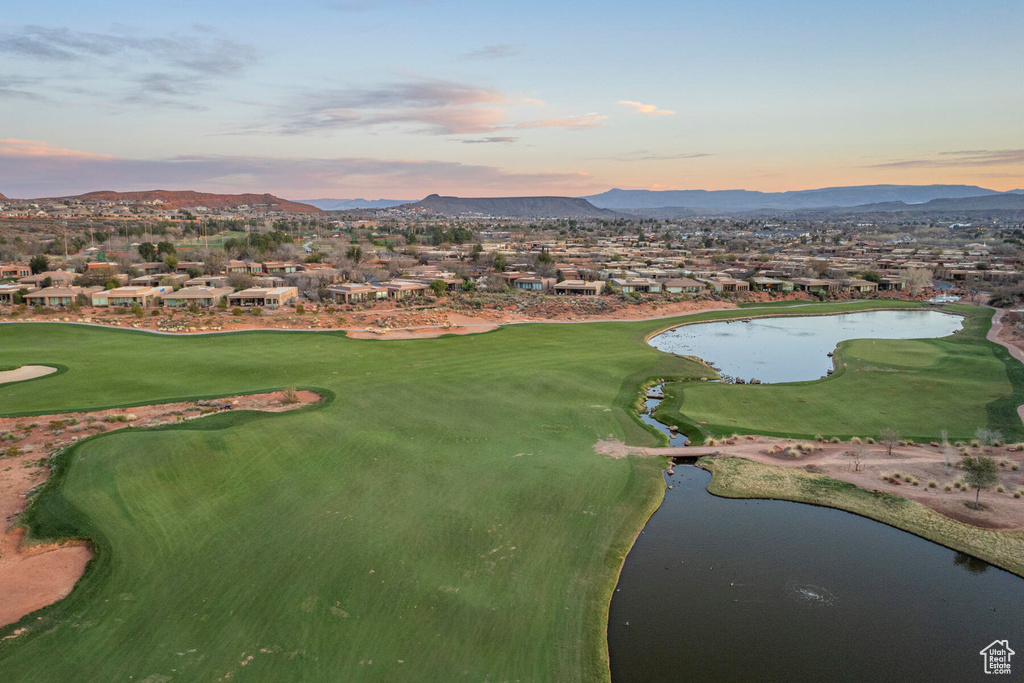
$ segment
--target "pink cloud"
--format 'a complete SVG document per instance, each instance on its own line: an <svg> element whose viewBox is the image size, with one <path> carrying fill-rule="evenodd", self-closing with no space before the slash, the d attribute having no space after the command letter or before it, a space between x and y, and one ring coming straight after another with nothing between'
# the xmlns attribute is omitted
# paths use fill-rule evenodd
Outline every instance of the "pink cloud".
<svg viewBox="0 0 1024 683"><path fill-rule="evenodd" d="M674 110L661 109L652 104L646 104L636 101L620 100L616 103L618 104L630 107L637 113L650 116L666 116L676 114Z"/></svg>
<svg viewBox="0 0 1024 683"><path fill-rule="evenodd" d="M46 158L76 160L95 160L114 159L109 155L97 154L76 150L55 147L45 142L15 139L0 139L0 157Z"/></svg>
<svg viewBox="0 0 1024 683"><path fill-rule="evenodd" d="M600 115L596 113L590 113L582 115L559 118L553 118L520 123L513 126L514 129L537 128L550 128L557 127L561 128L578 129L597 127L602 126L609 117L605 115Z"/></svg>

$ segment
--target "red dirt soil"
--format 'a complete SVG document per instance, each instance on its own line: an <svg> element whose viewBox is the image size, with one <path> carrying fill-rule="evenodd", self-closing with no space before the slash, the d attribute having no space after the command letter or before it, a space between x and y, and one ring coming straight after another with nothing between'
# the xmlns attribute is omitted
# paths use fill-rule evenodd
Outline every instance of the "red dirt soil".
<svg viewBox="0 0 1024 683"><path fill-rule="evenodd" d="M15 523L28 502L25 492L44 483L50 474L49 457L57 450L91 434L134 426L151 426L173 423L181 419L193 419L217 412L215 405L231 404L233 410L257 410L267 412L280 412L294 409L320 400L321 396L311 391L295 391L294 402L282 391L197 402L184 402L77 413L64 413L26 418L0 418L0 434L9 432L21 438L12 447L7 440L0 454L0 516L6 526ZM94 554L87 543L75 542L22 548L25 529L11 528L0 534L0 627L16 622L27 614L53 603L69 594ZM129 421L106 422L108 416L125 416ZM78 424L67 424L74 419Z"/></svg>

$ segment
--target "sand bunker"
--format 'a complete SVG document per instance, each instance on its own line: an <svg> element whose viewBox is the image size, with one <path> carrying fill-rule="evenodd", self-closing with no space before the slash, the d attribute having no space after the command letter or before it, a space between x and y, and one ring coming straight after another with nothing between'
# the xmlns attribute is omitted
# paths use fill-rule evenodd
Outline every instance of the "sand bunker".
<svg viewBox="0 0 1024 683"><path fill-rule="evenodd" d="M57 368L49 366L37 365L29 365L20 367L14 370L0 371L0 385L8 383L22 381L48 375L56 372Z"/></svg>

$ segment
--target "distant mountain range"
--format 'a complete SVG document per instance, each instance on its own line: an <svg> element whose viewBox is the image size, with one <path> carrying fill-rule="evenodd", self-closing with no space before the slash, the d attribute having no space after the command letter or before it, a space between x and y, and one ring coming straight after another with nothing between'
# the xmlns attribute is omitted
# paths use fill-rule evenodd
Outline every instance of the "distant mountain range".
<svg viewBox="0 0 1024 683"><path fill-rule="evenodd" d="M41 198L35 201L51 200L76 200L84 202L106 201L111 202L125 201L144 202L161 201L160 207L170 209L186 209L196 207L205 207L213 209L228 209L246 206L260 210L297 213L321 213L318 208L305 204L293 202L268 194L218 194L187 191L150 190L133 192L99 191L73 196L49 198Z"/></svg>
<svg viewBox="0 0 1024 683"><path fill-rule="evenodd" d="M614 218L621 216L616 212L596 207L584 199L579 198L550 196L528 197L468 198L446 197L433 194L420 201L403 205L402 209L425 211L450 216L469 214L487 216L523 218Z"/></svg>
<svg viewBox="0 0 1024 683"><path fill-rule="evenodd" d="M709 191L703 190L663 191L613 189L600 194L583 197L597 207L618 210L672 208L686 208L725 211L748 211L764 209L789 210L823 209L889 203L921 204L938 199L956 199L997 195L1002 193L976 186L958 185L870 185L862 186L838 187L771 193L742 190Z"/></svg>
<svg viewBox="0 0 1024 683"><path fill-rule="evenodd" d="M352 199L320 198L322 199L312 199L294 200L298 202L310 205L326 211L337 211L361 209L378 209L389 208L413 202L415 200L395 200L387 199L367 200L362 198Z"/></svg>
<svg viewBox="0 0 1024 683"><path fill-rule="evenodd" d="M972 197L935 199L921 204L908 204L904 202L891 202L875 204L861 205L854 207L858 212L905 211L925 212L930 211L983 211L1016 210L1024 209L1024 192L1017 190L1004 193Z"/></svg>

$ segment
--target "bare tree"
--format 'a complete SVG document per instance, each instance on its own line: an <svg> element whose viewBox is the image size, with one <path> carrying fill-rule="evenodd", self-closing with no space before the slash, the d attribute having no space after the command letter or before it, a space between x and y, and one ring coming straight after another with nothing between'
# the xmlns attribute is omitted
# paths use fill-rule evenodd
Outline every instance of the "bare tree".
<svg viewBox="0 0 1024 683"><path fill-rule="evenodd" d="M948 434L947 430L941 430L941 441L945 464L945 469L944 473L948 475L948 471L953 464L953 459L955 455L954 449L951 446L948 441Z"/></svg>
<svg viewBox="0 0 1024 683"><path fill-rule="evenodd" d="M855 472L859 472L859 470L865 454L865 447L863 443L853 442L851 445L850 449L845 452L845 455L851 459Z"/></svg>
<svg viewBox="0 0 1024 683"><path fill-rule="evenodd" d="M911 268L903 273L902 278L906 289L912 296L916 296L922 292L925 288L930 287L933 276L933 271L923 268Z"/></svg>
<svg viewBox="0 0 1024 683"><path fill-rule="evenodd" d="M887 448L887 455L891 457L893 448L900 444L901 435L899 431L892 427L881 430L879 438L879 442Z"/></svg>

